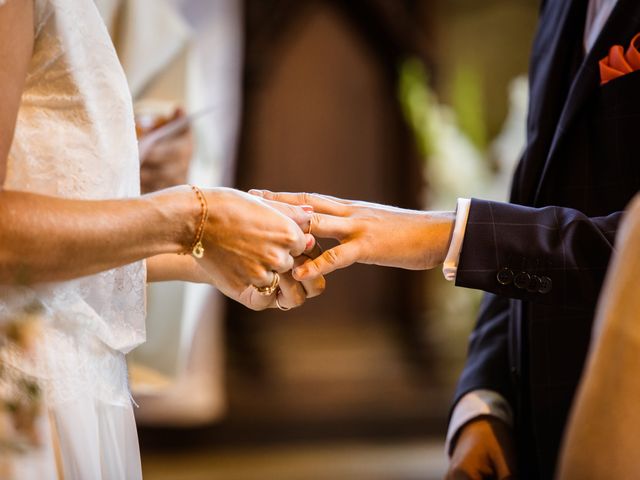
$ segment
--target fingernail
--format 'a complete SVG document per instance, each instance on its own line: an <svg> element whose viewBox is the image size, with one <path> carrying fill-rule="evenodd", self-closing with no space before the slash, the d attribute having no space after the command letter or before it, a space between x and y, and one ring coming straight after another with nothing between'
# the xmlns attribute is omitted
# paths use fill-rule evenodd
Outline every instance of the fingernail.
<svg viewBox="0 0 640 480"><path fill-rule="evenodd" d="M300 207L307 213L313 213L314 211L313 207L308 205L304 205Z"/></svg>
<svg viewBox="0 0 640 480"><path fill-rule="evenodd" d="M254 195L262 195L262 191L258 189L250 189L248 193Z"/></svg>
<svg viewBox="0 0 640 480"><path fill-rule="evenodd" d="M306 246L305 251L307 251L311 249L315 244L315 238L312 236L314 235L309 235Z"/></svg>

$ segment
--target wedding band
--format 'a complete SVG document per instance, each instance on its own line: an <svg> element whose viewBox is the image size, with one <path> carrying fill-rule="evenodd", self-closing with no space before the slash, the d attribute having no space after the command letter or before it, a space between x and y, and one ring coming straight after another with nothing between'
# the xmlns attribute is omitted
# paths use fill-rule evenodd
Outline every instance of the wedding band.
<svg viewBox="0 0 640 480"><path fill-rule="evenodd" d="M291 309L290 307L283 307L279 302L279 296L280 290L278 290L277 294L276 292L275 303L277 308L282 311L287 311Z"/></svg>
<svg viewBox="0 0 640 480"><path fill-rule="evenodd" d="M311 235L313 222L313 215L311 215L309 222L309 228L307 234L310 235Z"/></svg>
<svg viewBox="0 0 640 480"><path fill-rule="evenodd" d="M269 296L274 294L278 289L280 278L277 272L273 271L273 278L272 283L268 286L263 286L259 287L253 284L253 286L260 295Z"/></svg>

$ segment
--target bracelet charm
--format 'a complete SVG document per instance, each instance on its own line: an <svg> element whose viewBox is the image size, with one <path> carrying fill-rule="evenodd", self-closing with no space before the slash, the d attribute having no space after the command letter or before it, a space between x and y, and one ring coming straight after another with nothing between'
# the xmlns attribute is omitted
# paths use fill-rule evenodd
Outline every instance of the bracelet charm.
<svg viewBox="0 0 640 480"><path fill-rule="evenodd" d="M205 250L202 241L205 227L208 216L208 207L206 199L203 193L198 187L191 185L191 188L197 197L201 207L200 221L192 244L187 250L180 254L185 255L190 254L199 259L203 258Z"/></svg>
<svg viewBox="0 0 640 480"><path fill-rule="evenodd" d="M191 252L194 257L199 259L204 257L204 248L201 241L198 241L194 247L193 246L192 252Z"/></svg>

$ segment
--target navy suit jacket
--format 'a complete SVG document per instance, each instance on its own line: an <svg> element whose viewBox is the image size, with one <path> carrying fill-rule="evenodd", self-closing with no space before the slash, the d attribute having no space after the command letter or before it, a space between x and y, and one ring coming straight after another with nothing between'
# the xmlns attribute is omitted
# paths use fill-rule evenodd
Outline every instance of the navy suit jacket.
<svg viewBox="0 0 640 480"><path fill-rule="evenodd" d="M465 393L477 389L491 389L504 395L514 408L520 468L523 478L552 478L561 437L588 347L594 311L612 249L623 209L640 187L640 72L631 73L600 86L598 61L607 55L610 47L618 43L626 48L633 36L640 31L640 0L620 0L591 51L584 57L583 37L587 0L549 0L543 5L530 63L530 95L526 149L514 176L510 204L473 199L455 284L487 291L476 326L470 338L467 362L458 384L454 405Z"/></svg>

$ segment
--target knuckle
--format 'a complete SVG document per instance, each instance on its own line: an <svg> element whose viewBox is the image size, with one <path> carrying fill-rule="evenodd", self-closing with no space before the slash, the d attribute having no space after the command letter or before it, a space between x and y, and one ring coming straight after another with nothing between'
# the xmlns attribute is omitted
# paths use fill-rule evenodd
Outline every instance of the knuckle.
<svg viewBox="0 0 640 480"><path fill-rule="evenodd" d="M301 232L298 227L291 223L291 224L287 225L286 230L284 235L284 239L287 245L292 246L297 244L300 240L301 236L300 234Z"/></svg>
<svg viewBox="0 0 640 480"><path fill-rule="evenodd" d="M335 251L334 249L331 249L326 251L324 255L325 257L326 262L331 265L335 265L338 263L339 259L338 255Z"/></svg>
<svg viewBox="0 0 640 480"><path fill-rule="evenodd" d="M291 255L287 254L283 262L283 265L286 269L288 271L292 270L295 266L295 260Z"/></svg>
<svg viewBox="0 0 640 480"><path fill-rule="evenodd" d="M265 254L264 258L265 262L266 263L271 267L275 267L280 265L282 258L282 256L279 250L275 249L269 249Z"/></svg>
<svg viewBox="0 0 640 480"><path fill-rule="evenodd" d="M295 246L298 242L298 236L293 234L294 233L287 233L284 240L286 245L290 247Z"/></svg>
<svg viewBox="0 0 640 480"><path fill-rule="evenodd" d="M270 265L271 269L282 272L290 270L293 266L293 260L289 253L283 250L275 250L267 259L268 264Z"/></svg>
<svg viewBox="0 0 640 480"><path fill-rule="evenodd" d="M251 270L252 279L253 277L257 283L257 286L263 286L268 284L270 280L270 276L265 269L256 267Z"/></svg>

